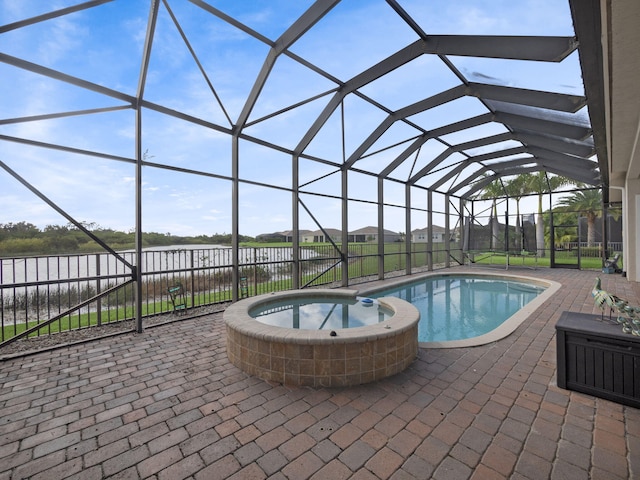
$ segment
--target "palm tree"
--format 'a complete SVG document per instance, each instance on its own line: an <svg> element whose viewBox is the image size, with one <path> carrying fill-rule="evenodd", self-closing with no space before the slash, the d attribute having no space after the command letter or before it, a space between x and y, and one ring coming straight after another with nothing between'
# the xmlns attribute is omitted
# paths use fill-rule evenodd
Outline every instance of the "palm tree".
<svg viewBox="0 0 640 480"><path fill-rule="evenodd" d="M600 189L591 189L574 192L571 196L562 198L557 205L565 208L570 211L578 212L587 217L587 246L592 247L595 243L595 225L596 219L602 215L602 195ZM580 188L586 188L585 184L576 184Z"/></svg>
<svg viewBox="0 0 640 480"><path fill-rule="evenodd" d="M528 191L529 174L521 174L510 179L505 185L505 190L508 196L516 200L516 237L515 246L518 253L521 249L521 239L520 210L519 203L521 199Z"/></svg>
<svg viewBox="0 0 640 480"><path fill-rule="evenodd" d="M488 199L492 200L491 212L489 221L491 234L491 239L490 248L497 251L499 232L499 224L498 220L496 198L504 195L505 192L503 184L500 178L498 178L485 186L477 198L486 200Z"/></svg>
<svg viewBox="0 0 640 480"><path fill-rule="evenodd" d="M545 238L543 216L543 210L542 203L544 194L553 192L563 186L575 183L571 180L562 176L548 176L545 171L540 171L534 174L527 174L528 178L527 189L528 193L538 193L538 212L536 218L536 246L539 258L545 256Z"/></svg>

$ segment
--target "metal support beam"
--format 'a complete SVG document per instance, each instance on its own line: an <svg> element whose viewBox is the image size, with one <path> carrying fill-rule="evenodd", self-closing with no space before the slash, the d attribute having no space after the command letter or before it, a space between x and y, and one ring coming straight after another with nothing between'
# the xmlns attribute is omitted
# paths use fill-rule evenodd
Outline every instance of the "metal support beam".
<svg viewBox="0 0 640 480"><path fill-rule="evenodd" d="M477 83L469 83L469 94L478 98L522 105L565 112L575 113L586 105L586 98L582 96L564 94L496 85L492 85Z"/></svg>
<svg viewBox="0 0 640 480"><path fill-rule="evenodd" d="M418 40L349 80L336 92L329 102L300 141L295 150L297 152L302 152L309 144L347 95L352 92L409 62L424 53L424 40Z"/></svg>
<svg viewBox="0 0 640 480"><path fill-rule="evenodd" d="M341 202L342 206L341 225L341 281L342 279L341 285L346 288L349 284L349 269L348 258L349 254L348 239L348 175L349 171L346 169L341 170Z"/></svg>
<svg viewBox="0 0 640 480"><path fill-rule="evenodd" d="M596 152L594 144L592 140L582 141L576 140L550 135L543 135L531 133L514 129L514 138L526 145L543 148L559 153L563 153L580 157L587 158L592 157Z"/></svg>
<svg viewBox="0 0 640 480"><path fill-rule="evenodd" d="M512 59L557 62L561 61L577 48L577 40L573 37L544 37L522 36L436 35L427 35L417 22L399 4L396 0L386 0L393 9L415 32L421 38L427 40L427 52L439 55L449 55Z"/></svg>
<svg viewBox="0 0 640 480"><path fill-rule="evenodd" d="M232 143L232 184L231 207L231 214L232 224L231 228L232 258L232 302L239 300L239 281L240 277L239 266L239 206L240 202L239 193L239 139L237 135L233 135L231 139Z"/></svg>
<svg viewBox="0 0 640 480"><path fill-rule="evenodd" d="M461 196L464 198L469 198L476 192L482 189L492 182L500 178L508 176L535 172L544 170L543 166L539 165L524 168L521 166L516 166L511 169L505 169L492 175L485 177L471 185L469 190L468 190Z"/></svg>
<svg viewBox="0 0 640 480"><path fill-rule="evenodd" d="M412 226L411 223L411 189L413 187L409 184L405 184L405 261L405 274L409 276L412 272L412 256L411 233Z"/></svg>
<svg viewBox="0 0 640 480"><path fill-rule="evenodd" d="M378 248L378 279L383 280L385 276L385 257L384 234L384 178L378 176L377 183L378 198L377 207L378 231L378 240L377 244Z"/></svg>
<svg viewBox="0 0 640 480"><path fill-rule="evenodd" d="M536 61L555 62L560 62L577 48L578 43L574 37L510 36L453 35L428 35L427 40L427 53L442 55L465 56L488 58L510 59Z"/></svg>
<svg viewBox="0 0 640 480"><path fill-rule="evenodd" d="M394 122L424 111L438 106L464 96L468 88L464 85L460 85L440 93L401 109L386 117L380 124L358 148L354 152L347 160L346 165L350 168L393 124Z"/></svg>
<svg viewBox="0 0 640 480"><path fill-rule="evenodd" d="M135 255L136 262L135 277L135 308L136 330L139 334L143 331L142 308L142 248L143 244L142 239L143 232L142 227L143 220L142 205L142 186L143 182L142 168L144 160L142 130L142 113L141 106L144 93L155 31L160 0L153 0L151 3L142 60L136 93L135 138L136 158L135 181Z"/></svg>
<svg viewBox="0 0 640 480"><path fill-rule="evenodd" d="M589 115L595 143L602 181L605 186L609 186L609 152L607 146L607 132L606 111L610 106L605 86L611 73L602 66L608 65L604 62L602 23L603 15L601 8L606 5L610 8L611 2L603 2L599 0L569 0L575 32L580 43L578 48L582 75L586 95L589 100ZM604 188L603 193L603 200L608 198L608 188Z"/></svg>
<svg viewBox="0 0 640 480"><path fill-rule="evenodd" d="M467 167L474 163L478 163L502 157L526 153L524 147L515 147L509 149L501 150L473 157L467 159L438 180L432 184L432 188L436 189L436 190L454 177L462 172Z"/></svg>
<svg viewBox="0 0 640 480"><path fill-rule="evenodd" d="M534 157L529 157L525 158L515 159L487 166L483 166L472 174L460 181L455 185L451 187L448 191L450 194L454 194L462 188L472 185L477 178L481 178L484 173L488 171L493 171L497 173L503 172L514 168L537 162Z"/></svg>
<svg viewBox="0 0 640 480"><path fill-rule="evenodd" d="M300 287L300 231L299 212L300 214L299 201L300 194L299 189L299 155L293 155L292 158L292 219L292 252L293 266L292 270L293 282L293 289L299 289Z"/></svg>
<svg viewBox="0 0 640 480"><path fill-rule="evenodd" d="M136 97L84 80L78 78L41 65L36 64L25 60L2 53L0 53L0 62L8 64L40 75L71 84L78 87L129 103L133 107L136 103Z"/></svg>
<svg viewBox="0 0 640 480"><path fill-rule="evenodd" d="M589 127L546 120L503 112L497 111L494 118L495 121L503 124L512 130L519 129L527 130L543 134L555 135L577 140L584 140L591 136L591 130Z"/></svg>
<svg viewBox="0 0 640 480"><path fill-rule="evenodd" d="M427 228L428 232L427 239L427 267L428 271L433 271L433 192L429 189L427 192Z"/></svg>
<svg viewBox="0 0 640 480"><path fill-rule="evenodd" d="M560 163L561 165L565 165L573 167L577 169L584 169L588 171L596 171L598 168L598 163L588 159L554 151L543 148L531 146L527 148L527 151L538 158L550 160Z"/></svg>
<svg viewBox="0 0 640 480"><path fill-rule="evenodd" d="M448 268L450 267L450 241L451 237L450 224L450 196L445 194L445 234L444 243L446 256L445 263L445 267Z"/></svg>
<svg viewBox="0 0 640 480"><path fill-rule="evenodd" d="M238 129L242 129L247 122L250 114L253 109L270 73L273 68L278 57L335 6L340 0L318 0L287 29L276 41L270 50L256 79L238 119L237 123Z"/></svg>

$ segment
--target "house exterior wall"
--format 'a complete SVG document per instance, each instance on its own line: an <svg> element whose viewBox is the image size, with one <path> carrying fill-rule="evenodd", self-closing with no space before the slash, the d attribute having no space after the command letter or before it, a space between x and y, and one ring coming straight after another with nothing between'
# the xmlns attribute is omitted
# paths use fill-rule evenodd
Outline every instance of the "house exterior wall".
<svg viewBox="0 0 640 480"><path fill-rule="evenodd" d="M411 238L412 243L428 243L429 239L429 235L428 231L421 231L414 233L412 233ZM444 243L444 232L433 232L431 235L433 243Z"/></svg>

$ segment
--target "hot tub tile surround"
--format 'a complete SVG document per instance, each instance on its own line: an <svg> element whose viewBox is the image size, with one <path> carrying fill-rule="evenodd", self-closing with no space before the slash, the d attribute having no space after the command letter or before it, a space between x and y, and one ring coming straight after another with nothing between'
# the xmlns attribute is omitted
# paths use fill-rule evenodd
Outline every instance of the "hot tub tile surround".
<svg viewBox="0 0 640 480"><path fill-rule="evenodd" d="M227 332L227 354L231 362L246 373L271 381L286 384L319 387L332 387L354 385L371 382L399 373L411 364L417 356L419 311L409 303L397 298L388 297L377 299L381 305L393 312L392 318L374 325L336 330L337 336L331 336L328 330L298 330L263 324L251 317L248 312L259 305L296 296L318 299L341 296L354 298L359 291L348 289L317 289L280 292L244 299L227 308L224 314Z"/></svg>

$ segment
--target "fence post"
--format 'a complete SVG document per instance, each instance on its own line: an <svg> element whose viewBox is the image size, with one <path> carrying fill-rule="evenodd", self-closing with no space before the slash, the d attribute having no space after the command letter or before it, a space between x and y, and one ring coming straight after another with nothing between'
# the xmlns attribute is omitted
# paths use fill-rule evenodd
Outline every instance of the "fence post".
<svg viewBox="0 0 640 480"><path fill-rule="evenodd" d="M101 278L100 280L101 272L100 259L100 255L98 252L96 255L96 293L98 296L101 292ZM101 313L102 309L102 300L99 296L96 303L97 315L97 325L100 326L102 325L102 317Z"/></svg>
<svg viewBox="0 0 640 480"><path fill-rule="evenodd" d="M268 259L271 252L267 247L262 247L260 248L254 247L254 264L253 275L254 295L258 295L258 289L259 275L261 275L262 269L266 267L263 265L258 266L259 261L262 263ZM271 289L271 286L268 287Z"/></svg>
<svg viewBox="0 0 640 480"><path fill-rule="evenodd" d="M195 281L194 260L194 250L192 249L190 250L191 254L190 256L191 272L191 307L193 308L195 305L194 299L195 291Z"/></svg>

